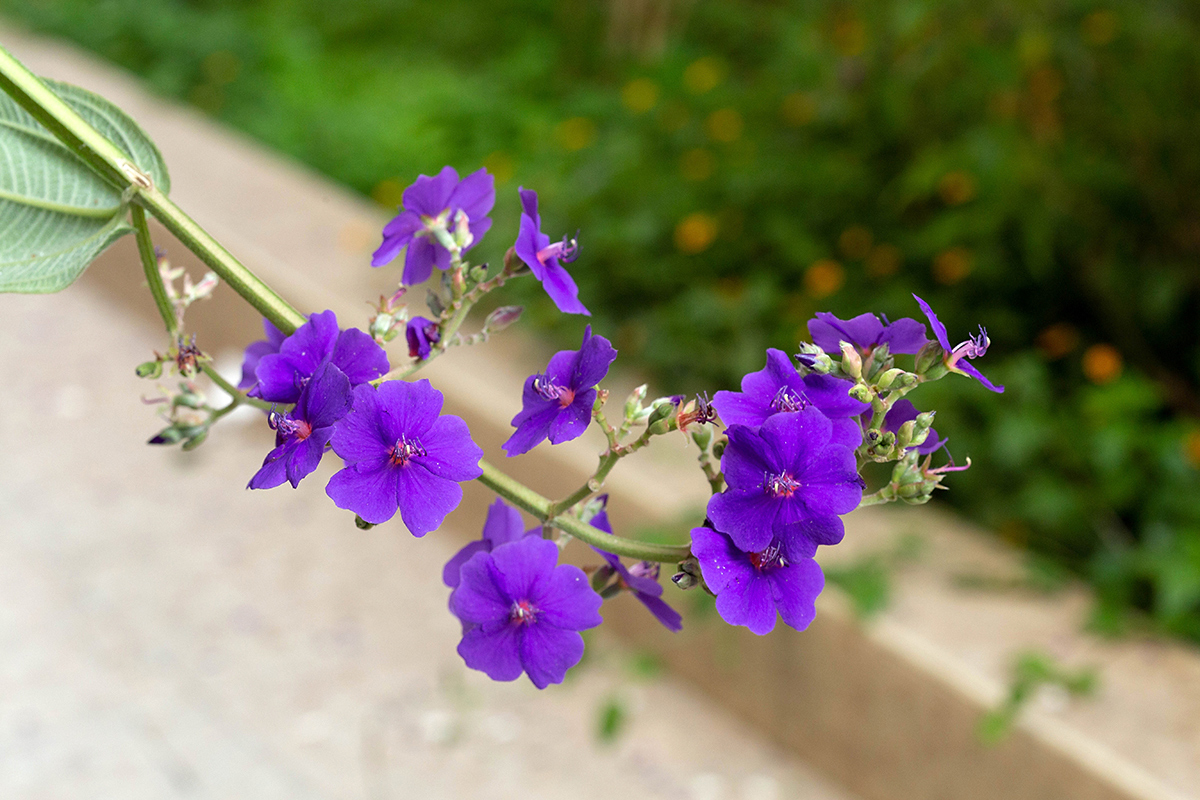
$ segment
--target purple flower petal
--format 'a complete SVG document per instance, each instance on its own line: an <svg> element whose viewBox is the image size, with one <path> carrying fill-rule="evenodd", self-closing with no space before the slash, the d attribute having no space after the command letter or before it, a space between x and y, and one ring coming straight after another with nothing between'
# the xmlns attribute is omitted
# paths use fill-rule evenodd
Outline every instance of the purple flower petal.
<svg viewBox="0 0 1200 800"><path fill-rule="evenodd" d="M591 421L593 405L596 397L596 392L593 388L578 394L571 404L557 412L548 432L548 437L551 444L560 444L577 438L583 434Z"/></svg>
<svg viewBox="0 0 1200 800"><path fill-rule="evenodd" d="M416 457L414 461L424 467L433 475L457 482L477 479L483 472L479 464L484 451L472 441L467 424L458 416L446 415L437 418L429 429L420 435L420 441L427 454Z"/></svg>
<svg viewBox="0 0 1200 800"><path fill-rule="evenodd" d="M498 587L508 596L515 599L524 597L528 598L538 596L539 602L544 588L543 584L555 569L559 553L557 545L549 540L531 537L528 541L523 539L496 547L491 554L496 572L500 577L496 579Z"/></svg>
<svg viewBox="0 0 1200 800"><path fill-rule="evenodd" d="M764 635L774 629L776 618L776 607L772 596L771 583L757 575L746 581L736 581L727 586L717 597L716 604L718 613L730 625L744 625L757 635Z"/></svg>
<svg viewBox="0 0 1200 800"><path fill-rule="evenodd" d="M430 429L438 418L444 402L443 394L434 388L426 378L415 382L391 381L382 383L376 390L376 403L386 441L393 442L407 435L421 437Z"/></svg>
<svg viewBox="0 0 1200 800"><path fill-rule="evenodd" d="M797 630L805 630L815 617L815 600L824 588L824 576L817 562L809 558L799 560L775 571L771 577L772 598L785 624Z"/></svg>
<svg viewBox="0 0 1200 800"><path fill-rule="evenodd" d="M476 540L469 543L459 550L445 565L443 571L443 583L450 588L455 588L459 586L461 578L460 573L462 567L476 552L490 552L488 541Z"/></svg>
<svg viewBox="0 0 1200 800"><path fill-rule="evenodd" d="M486 169L481 169L464 177L452 191L447 203L450 207L463 210L469 220L483 219L489 214L495 204L495 181L493 176L487 173Z"/></svg>
<svg viewBox="0 0 1200 800"><path fill-rule="evenodd" d="M765 549L774 537L775 520L780 510L780 505L775 498L760 489L752 491L741 491L729 490L712 496L707 505L707 515L719 529L727 533L738 548L746 552L752 552Z"/></svg>
<svg viewBox="0 0 1200 800"><path fill-rule="evenodd" d="M439 528L447 515L457 507L462 500L463 492L458 482L431 474L419 464L413 464L393 470L396 489L395 497L403 522L414 536L419 537Z"/></svg>
<svg viewBox="0 0 1200 800"><path fill-rule="evenodd" d="M948 334L944 324L940 321L929 305L921 298L913 294L913 295L922 311L926 316L938 342L944 350L948 353L953 349L949 341Z"/></svg>
<svg viewBox="0 0 1200 800"><path fill-rule="evenodd" d="M485 673L494 681L511 681L517 679L523 672L520 651L521 630L504 622L491 623L466 630L456 650L467 666Z"/></svg>
<svg viewBox="0 0 1200 800"><path fill-rule="evenodd" d="M406 250L404 269L402 275L402 283L407 286L412 286L420 284L428 280L438 259L437 249L442 249L425 237L420 237L412 240Z"/></svg>
<svg viewBox="0 0 1200 800"><path fill-rule="evenodd" d="M370 471L360 471L350 466L334 474L326 487L326 493L339 508L352 511L366 521L376 525L386 522L394 516L398 508L395 470L384 467ZM333 435L336 440L340 429Z"/></svg>
<svg viewBox="0 0 1200 800"><path fill-rule="evenodd" d="M891 354L915 354L922 348L927 341L925 325L911 318L902 318L896 320L889 325L880 339L880 343L887 343Z"/></svg>
<svg viewBox="0 0 1200 800"><path fill-rule="evenodd" d="M997 393L1004 393L1004 386L998 386L994 384L988 379L976 368L971 364L964 360L960 360L955 368L960 372L979 381L986 388Z"/></svg>
<svg viewBox="0 0 1200 800"><path fill-rule="evenodd" d="M402 196L403 207L420 215L435 217L448 208L451 196L458 182L458 172L449 166L445 166L435 177L420 175L414 183L405 189Z"/></svg>
<svg viewBox="0 0 1200 800"><path fill-rule="evenodd" d="M538 606L540 621L560 628L575 630L587 629L601 624L602 619L599 613L600 597L594 592L581 590L588 587L588 578L582 570L572 565L561 565L550 573L541 589Z"/></svg>
<svg viewBox="0 0 1200 800"><path fill-rule="evenodd" d="M543 689L548 685L562 683L567 671L581 660L585 646L582 636L574 630L565 630L546 624L525 626L519 641L519 650L522 664L532 683L539 689Z"/></svg>
<svg viewBox="0 0 1200 800"><path fill-rule="evenodd" d="M486 550L473 555L461 566L459 587L451 594L450 603L452 612L464 622L477 625L501 619L507 621L512 600L510 596L502 591L496 580L494 565Z"/></svg>
<svg viewBox="0 0 1200 800"><path fill-rule="evenodd" d="M390 367L385 351L367 334L360 330L352 328L341 332L338 336L330 359L349 379L352 385L358 385L375 379L386 373Z"/></svg>

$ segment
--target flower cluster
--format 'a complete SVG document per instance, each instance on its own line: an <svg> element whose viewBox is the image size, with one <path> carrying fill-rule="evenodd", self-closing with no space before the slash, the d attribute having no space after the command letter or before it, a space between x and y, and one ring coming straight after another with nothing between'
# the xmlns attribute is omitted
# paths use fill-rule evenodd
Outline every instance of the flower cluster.
<svg viewBox="0 0 1200 800"><path fill-rule="evenodd" d="M488 509L480 538L463 546L443 567L451 611L462 627L458 652L467 666L502 681L526 675L537 688L559 683L584 654L581 632L601 623L600 606L608 599L628 592L669 631L680 631L684 619L664 598L659 562L679 563L673 582L680 587L704 586L724 621L766 635L779 619L799 631L810 625L825 580L815 554L846 535L842 517L866 502L925 502L948 474L966 467L931 462L947 441L932 428L933 412L922 412L904 396L921 384L956 371L1000 393L969 361L984 355L990 343L985 331L954 347L930 306L916 297L934 335L917 319L889 320L868 312L845 321L823 311L807 324L812 339L794 355L769 348L763 369L744 375L739 391L723 390L685 403L682 394L646 401L646 386L633 390L615 421L606 416L607 391L601 387L618 352L587 325L579 349L559 351L522 385L521 408L502 447L509 458L528 453L545 440L556 446L579 438L595 421L608 441L596 470L578 490L555 503L494 476L462 419L442 413L443 396L426 380L403 380L454 345L480 343L521 316L519 306L496 307L479 332L467 338L458 332L473 303L511 278L533 274L561 312L587 315L576 284L564 267L578 256L577 237L554 242L542 232L537 193L520 187L520 229L499 273L466 263L465 256L490 228L495 182L483 169L462 179L449 166L433 177L421 175L404 193L402 210L387 226L371 264L381 267L406 251L400 289L380 304L367 332L340 328L332 311L314 314L290 336L264 321L265 339L247 347L240 387L271 407L267 422L277 438L249 487L295 486L315 471L328 448L343 460L325 490L337 506L354 512L361 527L385 522L397 515L418 538L438 528L464 496L460 483L478 478L521 508L498 498ZM657 547L614 535L601 486L616 462L674 430L700 449L699 462L712 491L703 524L692 528L690 545ZM429 315L412 314L400 303L407 287L430 278L434 267L445 272L440 290L430 290ZM860 468L868 462L894 462L891 480L868 496ZM580 539L600 561L582 568L559 562L560 551L570 539ZM410 363L393 371L382 346L398 336L403 325ZM912 356L912 369L896 367L896 356ZM528 527L522 509L537 519Z"/></svg>

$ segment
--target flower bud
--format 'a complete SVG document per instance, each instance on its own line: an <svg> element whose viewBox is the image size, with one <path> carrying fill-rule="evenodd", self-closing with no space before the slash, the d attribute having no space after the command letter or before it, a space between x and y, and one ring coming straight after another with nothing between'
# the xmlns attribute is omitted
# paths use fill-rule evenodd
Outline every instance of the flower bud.
<svg viewBox="0 0 1200 800"><path fill-rule="evenodd" d="M916 376L901 369L897 368L893 368L886 371L877 378L875 385L882 390L891 390L911 388L917 384L918 380Z"/></svg>
<svg viewBox="0 0 1200 800"><path fill-rule="evenodd" d="M855 383L848 391L849 396L854 399L864 403L870 403L873 398L873 393L869 387L862 383Z"/></svg>
<svg viewBox="0 0 1200 800"><path fill-rule="evenodd" d="M856 380L862 379L862 359L861 355L853 345L847 342L843 341L839 343L842 355L842 369L847 375Z"/></svg>
<svg viewBox="0 0 1200 800"><path fill-rule="evenodd" d="M827 374L835 370L835 365L831 357L816 345L808 342L801 342L798 347L797 361L804 367L818 374Z"/></svg>
<svg viewBox="0 0 1200 800"><path fill-rule="evenodd" d="M528 268L516 253L515 247L510 247L506 252L503 260L504 272L510 275L514 275L518 273L523 269Z"/></svg>
<svg viewBox="0 0 1200 800"><path fill-rule="evenodd" d="M450 277L450 285L452 293L455 298L461 297L466 288L466 279L464 271L460 266L452 270Z"/></svg>
<svg viewBox="0 0 1200 800"><path fill-rule="evenodd" d="M485 321L484 328L491 332L496 332L501 331L518 321L523 312L523 307L519 306L500 306L489 314Z"/></svg>
<svg viewBox="0 0 1200 800"><path fill-rule="evenodd" d="M143 378L151 378L156 379L161 376L163 370L161 361L155 360L142 363L136 367L135 371L138 377Z"/></svg>
<svg viewBox="0 0 1200 800"><path fill-rule="evenodd" d="M477 265L470 268L468 275L470 282L477 284L483 282L487 276L487 264L482 265Z"/></svg>
<svg viewBox="0 0 1200 800"><path fill-rule="evenodd" d="M713 438L713 429L709 426L703 425L696 428L691 431L691 437L693 441L702 452L706 451L711 443Z"/></svg>
<svg viewBox="0 0 1200 800"><path fill-rule="evenodd" d="M206 439L208 435L208 429L204 428L197 433L187 438L187 441L184 442L181 449L184 451L190 451L200 446Z"/></svg>
<svg viewBox="0 0 1200 800"><path fill-rule="evenodd" d="M944 376L947 371L944 365L946 354L938 342L930 340L926 343L917 354L915 358L915 372L926 380L935 380Z"/></svg>
<svg viewBox="0 0 1200 800"><path fill-rule="evenodd" d="M915 441L916 431L916 425L915 420L909 420L902 424L895 434L895 446L902 451L915 444L921 444L928 432L927 428L921 435L921 442Z"/></svg>
<svg viewBox="0 0 1200 800"><path fill-rule="evenodd" d="M368 530L376 526L375 524L366 521L360 516L356 514L355 517L355 524L358 529L363 530Z"/></svg>

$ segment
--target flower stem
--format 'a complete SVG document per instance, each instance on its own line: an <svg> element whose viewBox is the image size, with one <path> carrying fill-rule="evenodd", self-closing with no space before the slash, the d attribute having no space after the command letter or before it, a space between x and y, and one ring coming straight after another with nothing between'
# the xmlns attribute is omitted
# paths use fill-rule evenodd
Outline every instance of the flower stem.
<svg viewBox="0 0 1200 800"><path fill-rule="evenodd" d="M233 398L231 405L226 407L230 412L235 405L249 405L259 409L269 411L274 404L256 398L250 397L221 376L218 372L207 363L200 363L200 369L215 384ZM229 411L221 409L221 417Z"/></svg>
<svg viewBox="0 0 1200 800"><path fill-rule="evenodd" d="M167 293L159 268L144 210L138 204L130 207L131 220L135 231L138 249L147 283L159 313L166 327L168 335L173 343L179 332L179 321Z"/></svg>
<svg viewBox="0 0 1200 800"><path fill-rule="evenodd" d="M487 461L480 461L483 474L477 479L500 496L546 523L551 525L590 545L611 553L636 559L669 563L681 561L690 556L690 545L665 545L637 541L606 533L570 516L550 515L551 501L535 492L499 470Z"/></svg>
<svg viewBox="0 0 1200 800"><path fill-rule="evenodd" d="M173 234L240 295L285 333L291 333L305 321L304 317L242 264L162 193L154 184L152 179L131 162L128 156L86 121L13 56L0 46L0 87L83 161L116 186L132 195L135 202L147 209Z"/></svg>

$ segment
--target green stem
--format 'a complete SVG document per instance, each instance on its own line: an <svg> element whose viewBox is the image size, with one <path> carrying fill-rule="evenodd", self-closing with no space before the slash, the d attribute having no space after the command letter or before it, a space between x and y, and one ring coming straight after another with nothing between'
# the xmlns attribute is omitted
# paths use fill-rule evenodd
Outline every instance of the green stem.
<svg viewBox="0 0 1200 800"><path fill-rule="evenodd" d="M147 175L134 164L126 154L94 128L13 56L0 46L0 87L82 160L121 190L133 192L137 202L146 208L173 234L248 302L285 333L290 333L305 322L305 318L235 258L161 192Z"/></svg>
<svg viewBox="0 0 1200 800"><path fill-rule="evenodd" d="M130 211L139 253L147 283L170 339L174 342L179 333L179 321L168 295L159 268L144 210L140 206L132 205Z"/></svg>
<svg viewBox="0 0 1200 800"><path fill-rule="evenodd" d="M896 498L895 494L890 485L884 487L873 493L863 497L858 507L878 505L893 502Z"/></svg>
<svg viewBox="0 0 1200 800"><path fill-rule="evenodd" d="M690 556L690 545L664 545L637 541L605 533L571 516L550 516L551 501L535 492L499 470L487 461L480 461L483 474L477 479L498 495L541 520L588 544L608 552L636 559L669 563L682 561Z"/></svg>
<svg viewBox="0 0 1200 800"><path fill-rule="evenodd" d="M225 379L213 368L208 363L200 363L200 369L215 384L233 398L233 402L224 409L220 409L220 417L232 410L233 405L249 405L262 410L268 410L277 405L257 398L250 397Z"/></svg>

